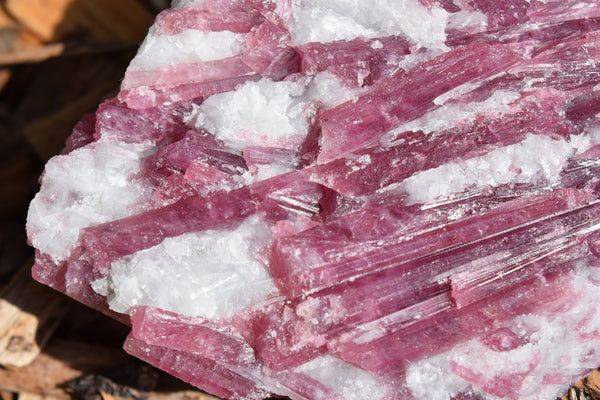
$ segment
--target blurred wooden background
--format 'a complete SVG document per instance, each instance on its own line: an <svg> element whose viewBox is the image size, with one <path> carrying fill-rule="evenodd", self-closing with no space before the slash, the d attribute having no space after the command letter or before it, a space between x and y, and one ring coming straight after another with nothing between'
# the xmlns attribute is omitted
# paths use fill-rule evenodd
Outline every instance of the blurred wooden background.
<svg viewBox="0 0 600 400"><path fill-rule="evenodd" d="M37 182L46 161L61 150L72 128L85 113L93 112L101 101L117 91L126 67L145 35L156 13L168 6L168 0L0 0L0 400L68 399L73 398L112 400L117 399L196 400L213 398L126 355L121 348L128 328L32 281L29 274L33 252L26 244L24 224L28 203L38 189Z"/></svg>
<svg viewBox="0 0 600 400"><path fill-rule="evenodd" d="M166 1L133 0L0 0L0 245L0 282L11 278L15 267L31 252L25 246L23 224L28 202L37 190L37 180L45 162L53 155L59 153L74 124L87 112L92 112L103 99L116 91L125 69L157 12L167 6Z"/></svg>
<svg viewBox="0 0 600 400"><path fill-rule="evenodd" d="M46 161L61 150L72 128L85 113L93 112L101 101L117 91L126 67L146 33L156 13L168 6L168 0L0 0L0 400L26 400L82 398L88 400L143 399L166 400L192 400L215 399L126 355L120 348L129 329L32 281L29 275L33 252L26 244L24 225L28 203L38 189L37 182ZM569 392L565 399L600 399L600 380L594 375Z"/></svg>

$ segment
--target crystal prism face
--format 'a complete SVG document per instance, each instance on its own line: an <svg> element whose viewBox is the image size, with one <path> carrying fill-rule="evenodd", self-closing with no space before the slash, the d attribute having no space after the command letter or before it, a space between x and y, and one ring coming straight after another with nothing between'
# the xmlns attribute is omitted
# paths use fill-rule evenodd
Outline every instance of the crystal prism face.
<svg viewBox="0 0 600 400"><path fill-rule="evenodd" d="M553 399L600 363L600 119L600 3L590 0L472 0L384 0L373 2L338 0L181 0L160 14L126 73L120 93L78 124L61 155L49 161L28 216L29 241L37 250L34 278L132 326L124 350L209 392L228 399L259 400L272 395L298 400L501 399Z"/></svg>

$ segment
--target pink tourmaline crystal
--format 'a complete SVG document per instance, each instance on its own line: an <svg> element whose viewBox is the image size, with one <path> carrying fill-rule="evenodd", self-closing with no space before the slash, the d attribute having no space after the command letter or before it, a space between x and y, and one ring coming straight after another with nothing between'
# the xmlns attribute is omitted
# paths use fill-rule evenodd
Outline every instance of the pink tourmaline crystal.
<svg viewBox="0 0 600 400"><path fill-rule="evenodd" d="M272 395L301 400L500 399L552 399L600 363L600 316L597 294L600 289L600 70L600 3L594 1L384 0L376 2L337 0L180 0L160 15L125 75L120 93L77 124L64 152L47 163L41 189L31 205L28 222L29 241L36 249L34 278L133 327L124 350L207 391L228 399L259 400Z"/></svg>

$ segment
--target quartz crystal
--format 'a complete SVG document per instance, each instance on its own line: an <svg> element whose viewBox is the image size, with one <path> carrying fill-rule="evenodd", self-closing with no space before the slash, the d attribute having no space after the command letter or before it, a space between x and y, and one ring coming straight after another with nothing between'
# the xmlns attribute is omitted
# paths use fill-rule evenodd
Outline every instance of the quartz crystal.
<svg viewBox="0 0 600 400"><path fill-rule="evenodd" d="M349 400L552 399L600 364L600 44L600 3L594 0L181 0L159 15L125 75L120 92L77 125L62 154L49 161L28 216L28 238L38 253L32 274L38 280L131 326L124 350L204 390L227 399L258 400L273 395L299 400Z"/></svg>

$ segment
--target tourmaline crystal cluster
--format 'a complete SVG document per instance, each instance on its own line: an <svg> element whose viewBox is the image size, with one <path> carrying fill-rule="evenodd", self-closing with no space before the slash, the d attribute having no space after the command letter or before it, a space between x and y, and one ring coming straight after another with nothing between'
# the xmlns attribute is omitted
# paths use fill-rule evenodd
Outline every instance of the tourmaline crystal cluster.
<svg viewBox="0 0 600 400"><path fill-rule="evenodd" d="M79 122L62 153L47 164L40 191L31 204L28 221L29 242L37 249L33 277L82 302L132 325L125 350L209 392L228 399L258 400L273 394L297 400L510 399L552 399L600 363L600 89L600 2L591 0L180 0L159 16L124 77L120 93Z"/></svg>

